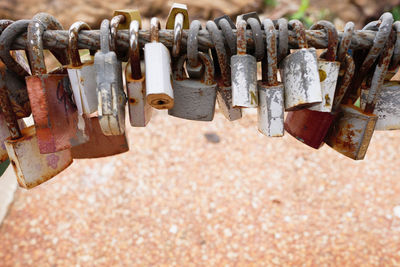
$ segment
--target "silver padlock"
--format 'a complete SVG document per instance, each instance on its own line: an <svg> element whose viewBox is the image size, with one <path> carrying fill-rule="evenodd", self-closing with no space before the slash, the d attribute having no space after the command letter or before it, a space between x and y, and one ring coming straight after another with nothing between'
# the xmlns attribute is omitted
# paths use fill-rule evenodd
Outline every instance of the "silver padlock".
<svg viewBox="0 0 400 267"><path fill-rule="evenodd" d="M145 44L144 52L146 68L146 100L151 106L157 109L171 109L174 104L174 96L171 83L171 60L169 51L166 46L159 42L159 35L160 23L157 18L153 17L151 20L151 25L150 36L151 42Z"/></svg>
<svg viewBox="0 0 400 267"><path fill-rule="evenodd" d="M173 84L175 99L174 107L168 111L168 114L177 117L191 120L206 121L212 121L214 116L216 97L216 88L217 86L214 80L214 66L210 57L204 53L199 52L198 55L204 66L204 76L200 79L187 79L185 76L183 66L187 56L181 56L177 63L173 73L174 77Z"/></svg>
<svg viewBox="0 0 400 267"><path fill-rule="evenodd" d="M285 111L291 111L306 108L316 105L322 102L321 86L320 83L318 68L316 52L315 48L307 48L305 29L301 22L297 20L292 20L290 23L293 27L296 33L299 49L284 58L280 65L281 74L285 89Z"/></svg>
<svg viewBox="0 0 400 267"><path fill-rule="evenodd" d="M237 54L231 57L231 66L232 88L232 99L234 107L244 107L253 108L258 106L257 79L257 64L256 59L253 55L246 54L246 41L247 43L246 34L247 22L243 20L239 20L237 23Z"/></svg>
<svg viewBox="0 0 400 267"><path fill-rule="evenodd" d="M328 37L328 47L323 56L318 59L318 64L320 80L322 97L322 103L316 105L309 108L311 110L323 112L331 112L333 105L334 96L339 73L340 66L340 62L336 61L337 48L338 44L338 34L333 24L330 22L322 20L311 26L310 30L325 30Z"/></svg>
<svg viewBox="0 0 400 267"><path fill-rule="evenodd" d="M217 100L222 113L229 121L233 121L242 118L242 113L240 108L233 107L232 100L231 73L227 55L224 42L223 37L216 24L212 21L208 21L206 25L207 30L210 32L211 38L214 45L217 56L220 69L220 74L217 78Z"/></svg>
<svg viewBox="0 0 400 267"><path fill-rule="evenodd" d="M127 64L125 71L126 85L128 96L128 103L130 122L131 126L136 127L145 127L150 120L152 115L152 108L146 100L146 88L145 77L142 73L140 56L139 33L140 24L139 21L133 20L130 24L129 32L130 36L130 47L129 64Z"/></svg>
<svg viewBox="0 0 400 267"><path fill-rule="evenodd" d="M280 137L284 135L284 88L282 83L278 82L277 75L278 70L277 67L277 40L273 23L270 19L266 19L263 23L264 30L266 35L267 54L262 63L262 80L258 82L258 93L259 97L258 116L258 130L263 134L270 137Z"/></svg>
<svg viewBox="0 0 400 267"><path fill-rule="evenodd" d="M125 111L126 97L123 90L122 73L122 66L115 52L110 50L110 21L106 19L102 21L100 32L100 38L101 50L96 53L94 61L97 77L98 115L101 128L105 135L120 135L124 133L125 129Z"/></svg>
<svg viewBox="0 0 400 267"><path fill-rule="evenodd" d="M96 69L94 65L94 61L90 60L82 63L78 48L78 35L81 30L90 30L89 25L83 22L76 22L69 28L69 41L68 50L71 63L68 67L68 75L70 80L75 102L79 115L90 115L98 110L98 102L96 90L97 86L96 79Z"/></svg>

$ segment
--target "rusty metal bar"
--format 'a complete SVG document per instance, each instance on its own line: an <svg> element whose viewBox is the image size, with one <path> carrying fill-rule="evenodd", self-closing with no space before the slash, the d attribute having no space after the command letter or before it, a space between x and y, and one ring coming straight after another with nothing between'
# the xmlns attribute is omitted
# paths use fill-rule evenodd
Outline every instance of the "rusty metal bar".
<svg viewBox="0 0 400 267"><path fill-rule="evenodd" d="M64 30L46 30L43 37L45 49L55 49L53 48L63 49L67 48L68 40L68 31ZM350 48L355 50L364 49L369 49L372 45L376 32L368 30L359 30L354 32L352 39ZM79 33L79 40L78 47L81 49L100 49L99 30L84 30ZM318 49L327 47L327 37L325 32L320 30L307 30L306 35L307 41L309 46L314 47ZM118 30L117 39L118 50L122 52L128 51L129 45L129 35L128 30ZM200 49L211 48L213 47L210 36L207 30L200 30L198 38ZM168 47L172 47L173 43L173 30L159 30L159 40ZM26 34L24 34L15 41L12 46L13 50L25 49L27 40L26 38ZM142 45L150 41L150 32L146 30L141 30L139 34L139 41ZM294 31L289 31L289 44L290 48L297 48L297 39ZM249 47L253 47L254 43L251 30L248 30L246 35L247 37L247 44ZM185 48L188 35L188 30L183 30L182 44ZM341 39L343 33L339 31L339 38ZM234 29L234 33L236 37L236 30ZM276 33L278 36L278 31Z"/></svg>

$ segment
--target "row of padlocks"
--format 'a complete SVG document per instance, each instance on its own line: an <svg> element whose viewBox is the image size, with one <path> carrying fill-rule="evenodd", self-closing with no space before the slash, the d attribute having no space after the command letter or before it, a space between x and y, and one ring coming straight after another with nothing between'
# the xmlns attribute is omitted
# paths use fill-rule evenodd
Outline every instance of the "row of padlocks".
<svg viewBox="0 0 400 267"><path fill-rule="evenodd" d="M169 115L190 120L213 121L216 101L227 120L232 121L242 118L242 108L258 108L258 130L268 137L282 137L285 130L297 139L311 147L318 148L325 143L349 158L363 160L374 130L400 129L399 82L389 81L398 69L400 58L400 22L394 22L391 13L384 13L380 19L365 26L363 31L375 34L369 49L350 49L355 35L354 24L349 21L340 35L331 22L320 21L311 26L310 30L323 32L327 40L326 49L318 56L315 48L308 46L306 30L301 21L281 19L274 21L266 19L261 22L255 12L239 16L235 24L227 15L206 23L212 50L199 44L199 34L203 26L196 20L189 23L187 8L183 5L174 3L165 28L171 30L172 44L170 49L160 41L161 24L157 18L151 18L148 42L141 41L141 20L138 10L117 10L111 20L103 20L99 31L100 49L91 49L84 57L80 53L84 42L87 46L93 41L80 35L91 30L85 22L76 22L69 28L67 49L60 49L61 42L50 39L48 32L63 29L59 22L49 14L39 13L31 20L0 20L0 56L2 63L0 70L0 137L5 146L0 151L3 163L9 158L22 188L31 188L53 177L69 166L74 159L105 157L125 152L129 150L125 128L125 109L128 105L130 126L145 127L150 121L153 109L167 109ZM45 68L44 44L63 66L49 72ZM129 53L123 52L121 33L125 28L129 34ZM289 31L293 31L297 44L294 50L289 48ZM33 114L34 126L26 127L21 119ZM21 38L26 40L25 52L14 48ZM257 62L261 62L261 80L257 80ZM121 62L127 62L125 71ZM251 31L251 47L248 36ZM284 111L288 112L285 120Z"/></svg>

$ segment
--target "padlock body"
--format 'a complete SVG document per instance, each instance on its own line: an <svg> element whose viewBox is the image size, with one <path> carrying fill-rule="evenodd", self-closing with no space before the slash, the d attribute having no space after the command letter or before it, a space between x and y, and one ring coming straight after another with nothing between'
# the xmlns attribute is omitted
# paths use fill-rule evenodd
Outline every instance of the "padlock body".
<svg viewBox="0 0 400 267"><path fill-rule="evenodd" d="M331 112L334 98L335 94L336 87L340 66L340 62L332 61L328 61L320 59L318 61L318 66L320 81L322 98L322 102L316 105L309 108L311 110L323 112Z"/></svg>
<svg viewBox="0 0 400 267"><path fill-rule="evenodd" d="M108 136L104 134L100 125L98 117L86 118L85 116L85 122L87 125L87 133L89 137L89 141L79 146L76 146L71 149L72 157L76 159L93 158L97 158L110 156L126 152L129 150L128 142L125 133L121 135L112 135Z"/></svg>
<svg viewBox="0 0 400 267"><path fill-rule="evenodd" d="M90 115L98 110L98 102L96 88L97 88L96 77L96 70L93 62L89 62L79 67L68 66L68 74L71 84L71 86L78 111L78 115Z"/></svg>
<svg viewBox="0 0 400 267"><path fill-rule="evenodd" d="M132 78L130 65L127 65L125 72L127 93L128 95L128 103L130 123L132 127L145 127L151 119L152 115L152 107L147 103L146 98L146 89L145 76L142 76L142 78L137 80Z"/></svg>
<svg viewBox="0 0 400 267"><path fill-rule="evenodd" d="M27 76L26 80L31 107L36 129L36 133L40 151L45 154L59 151L71 148L71 139L76 138L78 129L77 126L77 112L76 108L71 101L69 93L70 87L68 76L63 74L42 74L44 75Z"/></svg>
<svg viewBox="0 0 400 267"><path fill-rule="evenodd" d="M33 126L21 130L23 137L16 140L7 139L5 142L5 146L9 155L10 161L16 174L19 185L24 188L32 188L48 180L58 174L69 166L73 162L70 150L64 150L49 154L41 154L39 149L38 142L35 132L35 127Z"/></svg>
<svg viewBox="0 0 400 267"><path fill-rule="evenodd" d="M318 149L324 144L324 140L336 116L336 113L326 112L322 112L306 109L301 110L288 112L286 117L285 124L285 130L296 139L313 148Z"/></svg>
<svg viewBox="0 0 400 267"><path fill-rule="evenodd" d="M245 107L252 108L257 107L258 103L257 82L257 64L255 56L245 54L247 55L235 55L231 57L231 66L232 88L232 99L234 107Z"/></svg>
<svg viewBox="0 0 400 267"><path fill-rule="evenodd" d="M316 53L315 48L304 48L295 51L283 59L280 65L281 74L285 89L285 110L288 111L310 107L322 102L321 86L319 77Z"/></svg>
<svg viewBox="0 0 400 267"><path fill-rule="evenodd" d="M217 101L220 109L223 115L230 121L238 120L238 119L242 118L242 113L241 108L233 107L232 100L232 87L228 87L220 84L218 84L217 89Z"/></svg>
<svg viewBox="0 0 400 267"><path fill-rule="evenodd" d="M207 121L212 121L214 116L215 109L216 95L216 84L206 85L199 80L194 80L187 79L183 80L173 80L174 96L174 105L172 109L168 110L168 114L177 117L190 120Z"/></svg>
<svg viewBox="0 0 400 267"><path fill-rule="evenodd" d="M362 110L354 106L345 105L341 105L341 111L337 118L332 125L325 139L325 143L340 153L354 160L361 160L364 158L374 131L375 126L378 118L376 115L364 113Z"/></svg>
<svg viewBox="0 0 400 267"><path fill-rule="evenodd" d="M169 109L173 107L174 103L174 96L171 83L171 61L169 51L162 43L153 42L151 43L146 43L144 50L146 71L146 98L148 103L153 107L159 109Z"/></svg>
<svg viewBox="0 0 400 267"><path fill-rule="evenodd" d="M280 137L284 135L284 88L282 84L274 86L267 86L263 81L258 81L258 92L259 98L258 115L258 130L263 134L270 137Z"/></svg>
<svg viewBox="0 0 400 267"><path fill-rule="evenodd" d="M125 111L126 97L123 89L122 72L122 64L117 58L116 53L112 51L104 53L100 51L95 54L94 62L96 70L97 91L98 103L98 108L99 122L102 130L105 135L120 135L124 133L125 129Z"/></svg>

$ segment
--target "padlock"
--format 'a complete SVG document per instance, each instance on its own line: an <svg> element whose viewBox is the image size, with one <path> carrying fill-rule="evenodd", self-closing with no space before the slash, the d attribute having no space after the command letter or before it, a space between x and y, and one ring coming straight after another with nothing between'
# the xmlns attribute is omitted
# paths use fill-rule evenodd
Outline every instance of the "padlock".
<svg viewBox="0 0 400 267"><path fill-rule="evenodd" d="M212 21L207 21L206 27L210 34L212 41L214 45L217 56L214 60L215 62L217 58L220 67L220 74L216 77L217 83L217 100L222 113L229 121L233 121L242 118L242 113L240 108L233 107L232 99L231 73L230 69L223 39L223 37L216 24Z"/></svg>
<svg viewBox="0 0 400 267"><path fill-rule="evenodd" d="M231 57L231 61L232 93L232 97L233 107L244 107L253 108L258 106L257 79L257 64L256 59L253 55L246 54L246 41L247 43L246 34L247 22L243 20L239 20L237 23L237 54Z"/></svg>
<svg viewBox="0 0 400 267"><path fill-rule="evenodd" d="M17 62L11 55L10 47L16 38L26 31L30 20L20 20L13 23L3 31L0 37L0 56L2 60L7 67L5 76L7 88L9 93L10 100L12 104L13 110L16 114L18 118L29 117L31 113L31 109L28 95L25 81L25 77L29 75L26 69L25 65L27 65L26 61L21 59ZM18 55L24 52L16 51L18 58L22 58Z"/></svg>
<svg viewBox="0 0 400 267"><path fill-rule="evenodd" d="M391 28L393 20L383 22L378 31L382 32L389 31L390 33L387 39L381 37L386 35L384 34L380 34L378 40L374 40L374 46L376 45L375 41L379 42L379 46L383 42L385 46L376 66L373 76L366 103L365 108L361 109L352 105L342 105L341 110L342 112L332 126L325 140L327 144L340 153L354 160L361 160L364 158L374 131L375 126L378 118L373 112L382 87L382 86L394 48L394 41L395 35Z"/></svg>
<svg viewBox="0 0 400 267"><path fill-rule="evenodd" d="M307 45L304 27L299 20L292 20L290 24L292 26L296 33L299 49L293 52L284 58L280 64L281 75L285 89L285 110L288 111L298 110L303 108L307 108L322 102L322 96L315 48L307 48Z"/></svg>
<svg viewBox="0 0 400 267"><path fill-rule="evenodd" d="M348 49L350 46L354 28L354 23L348 22L345 27L340 46L340 50L338 57L341 61L341 75L338 82L336 84L336 93L333 99L333 108L331 112L323 112L306 109L288 112L286 118L285 125L285 129L287 132L298 140L311 147L317 149L323 145L325 137L337 115L337 112L344 96L353 78L355 66L353 59L348 53Z"/></svg>
<svg viewBox="0 0 400 267"><path fill-rule="evenodd" d="M159 35L160 23L157 18L153 17L150 22L151 24L150 36L151 42L145 44L144 50L146 70L145 72L146 84L146 100L151 106L157 109L171 109L174 104L174 96L171 83L171 60L169 50L163 44L159 42Z"/></svg>
<svg viewBox="0 0 400 267"><path fill-rule="evenodd" d="M174 31L172 54L173 57L178 57L180 53L182 36L182 30L185 29L189 29L189 17L187 7L185 4L173 3L168 16L166 24L166 29L173 29Z"/></svg>
<svg viewBox="0 0 400 267"><path fill-rule="evenodd" d="M68 67L68 75L70 80L76 106L77 106L78 113L81 117L84 114L89 115L98 110L98 103L96 90L97 86L96 81L96 71L93 60L82 63L78 48L78 35L81 30L90 30L89 25L83 22L76 22L69 28L69 39L68 50L70 57L71 64Z"/></svg>
<svg viewBox="0 0 400 267"><path fill-rule="evenodd" d="M26 77L27 88L37 135L40 152L46 154L71 148L71 146L79 144L79 134L77 112L76 108L73 104L71 98L72 93L70 87L70 83L67 74L48 74L45 65L43 50L43 33L46 28L55 29L62 29L54 17L44 13L38 13L29 24L28 29L28 40L27 44L29 57L32 64L32 76ZM56 53L62 62L63 65L68 65L68 57L66 52L61 50Z"/></svg>
<svg viewBox="0 0 400 267"><path fill-rule="evenodd" d="M216 97L216 88L217 86L214 80L214 67L212 61L208 55L198 51L198 55L204 66L204 76L200 79L187 79L184 74L183 66L186 58L186 56L182 56L176 63L173 74L174 75L173 84L175 99L174 107L168 111L168 114L173 116L190 120L207 121L212 121L214 116Z"/></svg>
<svg viewBox="0 0 400 267"><path fill-rule="evenodd" d="M137 21L139 24L139 28L143 27L142 26L141 16L139 10L133 9L123 9L119 10L115 10L113 14L114 17L120 15L122 15L124 18L123 22L119 23L118 27L116 28L119 30L123 30L123 29L127 30L130 29L130 23L133 21Z"/></svg>
<svg viewBox="0 0 400 267"><path fill-rule="evenodd" d="M277 40L273 23L270 19L264 19L263 24L266 37L267 54L264 58L262 64L262 80L258 82L258 97L259 101L258 112L258 130L263 134L270 137L280 137L284 135L284 91L283 84L277 81Z"/></svg>
<svg viewBox="0 0 400 267"><path fill-rule="evenodd" d="M110 21L106 19L102 21L100 31L100 42L101 50L95 54L94 62L96 70L96 74L98 103L98 110L99 122L102 130L105 135L122 135L125 131L125 111L126 97L123 89L122 72L122 66L121 61L118 60L115 52L110 50Z"/></svg>
<svg viewBox="0 0 400 267"><path fill-rule="evenodd" d="M135 20L131 22L129 33L130 35L130 57L129 64L127 64L125 71L126 85L128 96L128 102L130 122L131 126L136 127L145 127L150 120L152 115L152 108L146 100L146 89L145 76L142 74L140 56L139 32L140 22Z"/></svg>
<svg viewBox="0 0 400 267"><path fill-rule="evenodd" d="M318 62L318 66L320 81L322 97L322 102L316 105L309 108L311 110L323 112L331 112L333 103L333 99L335 95L335 91L340 67L340 62L336 61L337 48L338 42L338 35L334 25L330 22L322 20L311 26L310 30L325 30L328 37L328 47L325 54L324 58L319 57Z"/></svg>
<svg viewBox="0 0 400 267"><path fill-rule="evenodd" d="M41 154L39 150L38 140L36 134L35 127L33 126L20 130L16 115L12 110L11 104L8 95L7 91L4 86L0 86L0 104L1 110L8 128L10 137L4 142L12 167L13 166L18 182L21 187L28 189L32 188L46 181L59 173L69 166L72 162L72 158L70 150L64 150L49 154Z"/></svg>

